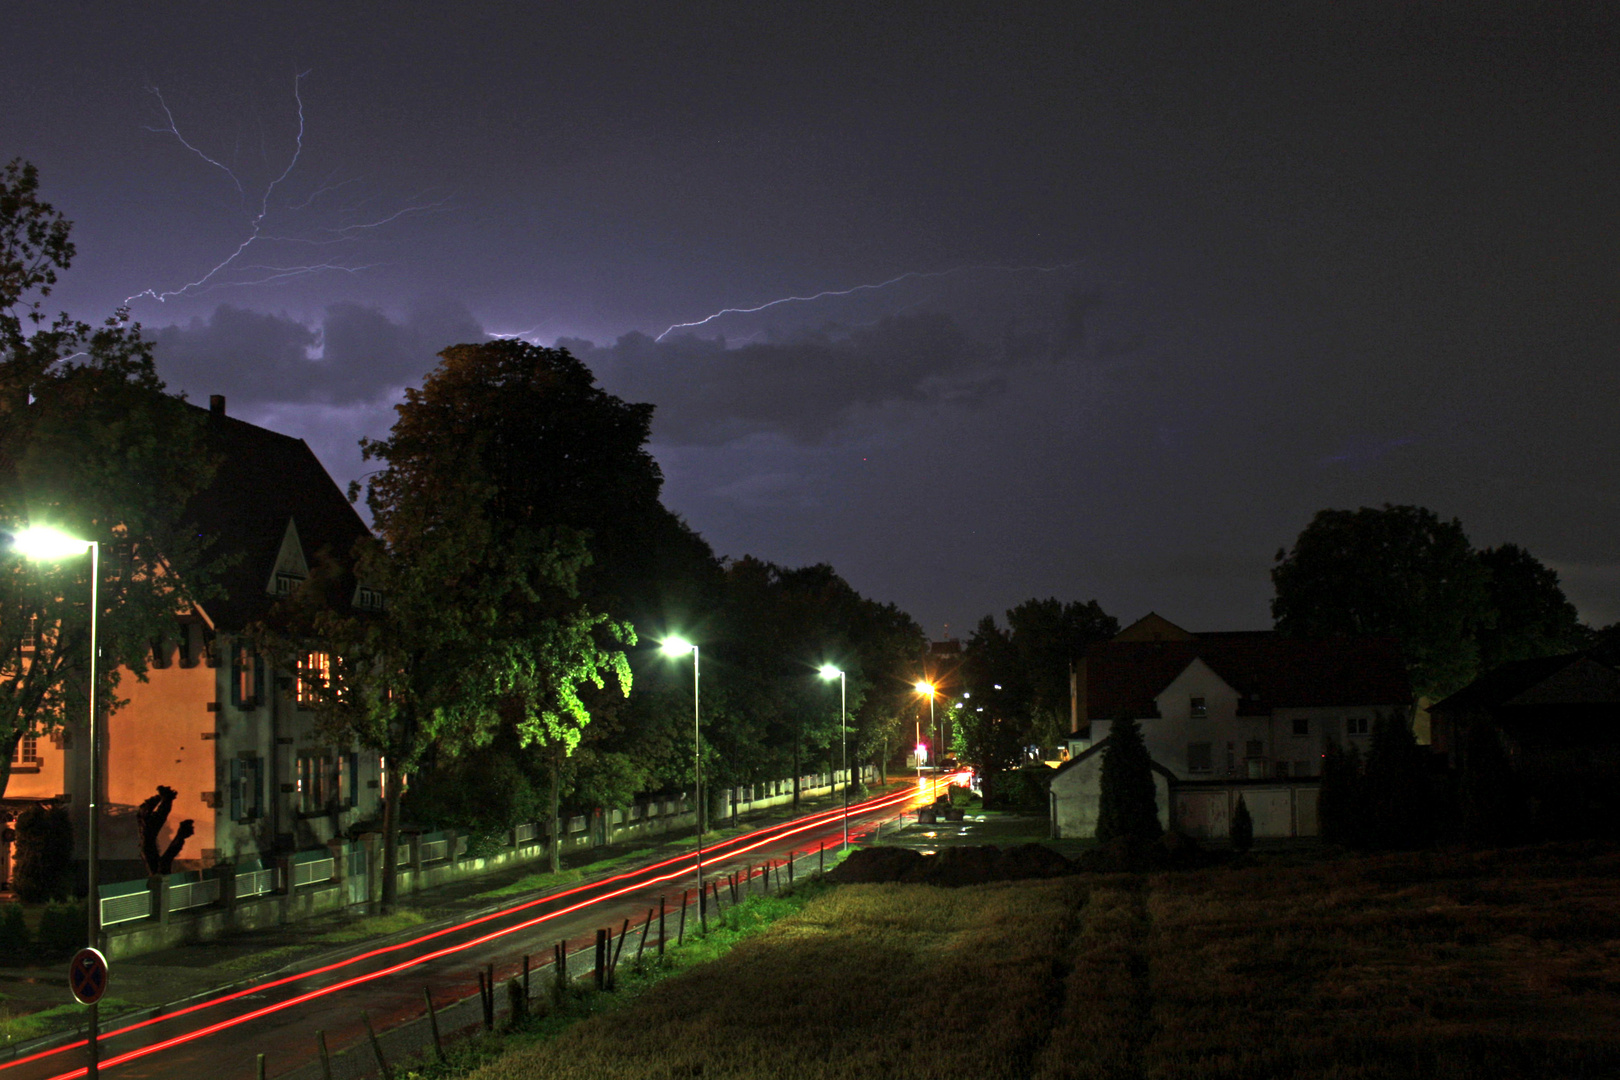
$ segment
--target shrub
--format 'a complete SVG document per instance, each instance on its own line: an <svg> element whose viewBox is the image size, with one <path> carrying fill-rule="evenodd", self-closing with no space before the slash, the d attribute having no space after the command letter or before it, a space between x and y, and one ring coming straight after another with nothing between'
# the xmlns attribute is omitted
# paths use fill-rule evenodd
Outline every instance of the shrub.
<svg viewBox="0 0 1620 1080"><path fill-rule="evenodd" d="M28 931L24 921L22 906L16 903L8 903L0 906L0 956L11 957L21 957L27 954L30 943Z"/></svg>
<svg viewBox="0 0 1620 1080"><path fill-rule="evenodd" d="M1369 834L1365 786L1359 753L1354 746L1347 751L1334 742L1329 742L1325 750L1319 799L1319 833L1324 842L1358 849L1367 846Z"/></svg>
<svg viewBox="0 0 1620 1080"><path fill-rule="evenodd" d="M1240 853L1247 852L1253 845L1253 821L1243 796L1239 794L1236 806L1230 826L1230 841L1233 849Z"/></svg>
<svg viewBox="0 0 1620 1080"><path fill-rule="evenodd" d="M38 933L38 947L41 954L48 958L68 957L86 944L87 928L87 912L82 902L74 901L60 904L55 903L49 904L42 913Z"/></svg>
<svg viewBox="0 0 1620 1080"><path fill-rule="evenodd" d="M1117 837L1129 837L1149 840L1158 838L1161 834L1151 762L1139 725L1133 719L1123 719L1113 724L1104 749L1100 777L1099 809L1095 836L1100 843Z"/></svg>
<svg viewBox="0 0 1620 1080"><path fill-rule="evenodd" d="M38 903L69 896L71 889L71 861L73 850L73 829L66 808L37 804L24 810L18 817L15 828L12 877L15 894L26 903Z"/></svg>
<svg viewBox="0 0 1620 1080"><path fill-rule="evenodd" d="M1418 746L1406 719L1397 715L1375 718L1365 774L1368 805L1373 844L1383 849L1407 849L1429 845L1433 835L1433 819L1425 749Z"/></svg>

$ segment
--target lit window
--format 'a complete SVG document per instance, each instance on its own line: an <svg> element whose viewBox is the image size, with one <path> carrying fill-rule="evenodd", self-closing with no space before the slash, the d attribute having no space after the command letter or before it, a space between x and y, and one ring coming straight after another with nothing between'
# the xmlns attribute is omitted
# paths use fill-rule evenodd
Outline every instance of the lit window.
<svg viewBox="0 0 1620 1080"><path fill-rule="evenodd" d="M319 694L329 685L330 675L330 655L323 652L308 652L303 654L298 663L296 689L296 702L300 708L312 708L319 702Z"/></svg>
<svg viewBox="0 0 1620 1080"><path fill-rule="evenodd" d="M330 766L324 755L311 752L298 754L297 765L297 782L300 812L308 815L326 810L328 781Z"/></svg>

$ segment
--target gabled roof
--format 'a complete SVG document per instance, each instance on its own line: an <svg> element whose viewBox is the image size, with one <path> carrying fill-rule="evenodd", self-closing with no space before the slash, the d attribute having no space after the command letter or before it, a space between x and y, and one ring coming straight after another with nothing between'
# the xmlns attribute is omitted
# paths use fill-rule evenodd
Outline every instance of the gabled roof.
<svg viewBox="0 0 1620 1080"><path fill-rule="evenodd" d="M291 520L305 560L312 564L323 550L346 560L357 538L370 534L362 519L304 441L227 416L222 405L209 411L206 427L211 450L222 459L212 483L189 502L185 517L202 536L215 538L204 559L240 554L217 578L227 595L201 603L214 625L233 632L266 613L273 602L274 571Z"/></svg>
<svg viewBox="0 0 1620 1080"><path fill-rule="evenodd" d="M1395 641L1384 638L1293 639L1270 631L1194 633L1179 641L1167 634L1157 640L1113 640L1092 646L1085 655L1087 718L1157 717L1156 697L1196 659L1200 659L1240 694L1239 715L1266 715L1279 708L1404 706L1411 702L1410 683Z"/></svg>
<svg viewBox="0 0 1620 1080"><path fill-rule="evenodd" d="M1549 705L1620 705L1620 672L1595 658L1589 653L1583 652L1509 662L1499 666L1430 708L1431 714L1490 713L1502 707Z"/></svg>

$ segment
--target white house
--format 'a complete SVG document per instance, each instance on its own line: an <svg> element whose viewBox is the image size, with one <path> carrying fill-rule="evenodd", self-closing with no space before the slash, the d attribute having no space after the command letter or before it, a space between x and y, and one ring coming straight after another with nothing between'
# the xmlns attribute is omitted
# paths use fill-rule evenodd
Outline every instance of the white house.
<svg viewBox="0 0 1620 1080"><path fill-rule="evenodd" d="M1150 757L1166 777L1166 820L1191 836L1224 836L1238 795L1242 793L1261 837L1316 834L1316 790L1327 743L1366 747L1374 717L1408 710L1413 699L1396 643L1388 639L1358 638L1299 640L1264 631L1192 634L1151 612L1109 641L1094 646L1072 666L1071 762L1053 780L1055 828L1080 830L1063 835L1086 835L1085 822L1095 823L1095 811L1059 805L1059 801L1093 798L1083 762L1096 760L1114 722L1128 717L1139 722Z"/></svg>

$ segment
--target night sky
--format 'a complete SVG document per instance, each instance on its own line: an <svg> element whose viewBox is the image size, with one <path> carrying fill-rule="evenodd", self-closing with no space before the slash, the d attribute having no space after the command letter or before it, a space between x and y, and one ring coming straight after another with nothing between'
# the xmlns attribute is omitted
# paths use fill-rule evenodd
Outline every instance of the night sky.
<svg viewBox="0 0 1620 1080"><path fill-rule="evenodd" d="M159 371L194 400L225 392L233 414L308 439L340 483L361 474L357 438L385 433L402 386L417 384L443 346L499 333L568 344L615 394L658 405L653 448L666 474L666 500L723 554L832 564L862 593L901 605L936 638L1032 596L1092 599L1126 622L1152 609L1194 630L1268 627L1271 560L1321 508L1414 502L1462 520L1476 546L1518 541L1556 569L1587 622L1620 620L1620 16L1611 5L1129 5L883 4L166 4L157 16L106 3L3 4L8 46L0 75L0 156L36 162L48 198L74 221L79 256L52 301L86 319L128 303L159 343Z"/></svg>

